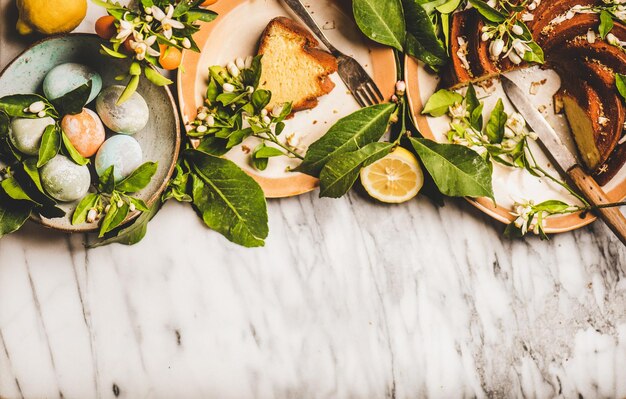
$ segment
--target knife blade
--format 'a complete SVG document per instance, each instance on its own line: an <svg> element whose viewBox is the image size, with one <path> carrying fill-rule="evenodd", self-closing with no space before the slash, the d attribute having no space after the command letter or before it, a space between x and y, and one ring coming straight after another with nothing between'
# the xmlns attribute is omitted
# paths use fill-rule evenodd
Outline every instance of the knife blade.
<svg viewBox="0 0 626 399"><path fill-rule="evenodd" d="M544 147L548 156L553 159L556 165L562 169L585 199L592 205L596 206L595 212L606 224L620 240L626 246L626 218L619 208L611 206L612 201L597 183L578 163L575 157L563 143L557 134L540 112L533 105L519 86L502 74L501 81L505 94L537 135L539 143Z"/></svg>
<svg viewBox="0 0 626 399"><path fill-rule="evenodd" d="M521 88L506 76L502 75L501 78L503 88L505 93L511 102L533 130L538 135L539 141L545 148L548 154L562 170L566 173L578 164L576 158L562 142L555 130L551 126L544 117L530 101Z"/></svg>

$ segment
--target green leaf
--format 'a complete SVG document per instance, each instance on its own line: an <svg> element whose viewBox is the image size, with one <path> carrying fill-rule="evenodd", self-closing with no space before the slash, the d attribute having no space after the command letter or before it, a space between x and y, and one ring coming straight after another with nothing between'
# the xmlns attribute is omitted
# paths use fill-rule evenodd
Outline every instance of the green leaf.
<svg viewBox="0 0 626 399"><path fill-rule="evenodd" d="M331 158L321 171L320 178L320 197L338 198L346 194L350 189L358 177L361 169L380 159L389 153L394 145L393 143L379 142L371 143L356 151L343 154L339 154Z"/></svg>
<svg viewBox="0 0 626 399"><path fill-rule="evenodd" d="M146 67L144 70L144 73L147 79L151 82L157 86L165 86L169 85L173 83L173 81L160 74L159 72L154 69L150 67Z"/></svg>
<svg viewBox="0 0 626 399"><path fill-rule="evenodd" d="M43 167L46 163L56 156L60 150L61 140L59 132L59 129L57 125L48 125L45 129L41 141L39 152L39 156L37 166L39 168Z"/></svg>
<svg viewBox="0 0 626 399"><path fill-rule="evenodd" d="M448 1L442 5L436 7L437 11L438 11L443 14L450 14L457 10L461 4L461 0L450 0Z"/></svg>
<svg viewBox="0 0 626 399"><path fill-rule="evenodd" d="M259 112L267 106L271 100L272 95L270 91L262 89L257 89L252 95L251 102L257 112Z"/></svg>
<svg viewBox="0 0 626 399"><path fill-rule="evenodd" d="M484 104L480 102L480 104L477 108L473 110L470 116L470 123L472 127L478 131L482 131L483 125L483 117L482 113L484 108Z"/></svg>
<svg viewBox="0 0 626 399"><path fill-rule="evenodd" d="M445 115L450 107L463 101L463 96L458 93L444 89L441 89L431 96L425 105L423 111L422 109L422 114L426 114L430 115L434 117L439 117Z"/></svg>
<svg viewBox="0 0 626 399"><path fill-rule="evenodd" d="M139 75L135 75L133 76L132 76L129 82L120 96L116 103L117 107L123 103L129 99L136 91L139 83L140 77Z"/></svg>
<svg viewBox="0 0 626 399"><path fill-rule="evenodd" d="M29 201L37 204L37 202L35 201L27 194L14 177L10 177L0 182L0 185L6 194L11 198L15 200L20 200Z"/></svg>
<svg viewBox="0 0 626 399"><path fill-rule="evenodd" d="M481 0L468 0L478 12L486 19L491 22L498 23L504 22L506 20L506 16L499 11L490 6L485 2Z"/></svg>
<svg viewBox="0 0 626 399"><path fill-rule="evenodd" d="M0 139L2 139L8 137L10 129L10 119L8 115L4 111L0 111Z"/></svg>
<svg viewBox="0 0 626 399"><path fill-rule="evenodd" d="M435 28L430 17L418 0L402 0L404 10L407 32L405 47L406 53L425 63L435 70L447 63L449 59L446 49L443 44L439 39Z"/></svg>
<svg viewBox="0 0 626 399"><path fill-rule="evenodd" d="M29 112L25 112L24 109L26 109L32 104L39 101L43 101L46 105L47 112L49 116L58 117L58 115L51 104L44 97L34 94L18 94L14 95L11 95L0 98L0 111L4 111L8 116L12 117L29 118L33 119L38 117L37 115Z"/></svg>
<svg viewBox="0 0 626 399"><path fill-rule="evenodd" d="M32 206L25 203L21 203L0 197L0 238L4 236L19 230L31 215Z"/></svg>
<svg viewBox="0 0 626 399"><path fill-rule="evenodd" d="M129 206L126 202L120 207L118 207L116 201L111 202L109 211L106 215L102 222L98 238L102 238L105 234L119 226L125 220L128 215L129 211Z"/></svg>
<svg viewBox="0 0 626 399"><path fill-rule="evenodd" d="M263 246L268 233L268 220L265 197L262 189L252 178L231 161L225 159L212 156L196 150L188 150L186 156L192 166L193 178L193 203L207 226L223 235L232 242L248 247Z"/></svg>
<svg viewBox="0 0 626 399"><path fill-rule="evenodd" d="M133 197L127 197L130 202L130 203L135 205L135 209L138 211L143 212L149 211L150 209L142 199Z"/></svg>
<svg viewBox="0 0 626 399"><path fill-rule="evenodd" d="M470 83L468 86L467 91L465 96L465 100L467 108L467 110L470 114L471 115L475 109L477 109L480 105L480 103L477 96L476 91L473 84Z"/></svg>
<svg viewBox="0 0 626 399"><path fill-rule="evenodd" d="M151 221L161 208L161 204L158 202L153 204L149 211L143 213L130 224L117 232L113 237L97 241L88 245L88 248L94 248L116 243L124 245L133 245L141 241L146 235L148 223Z"/></svg>
<svg viewBox="0 0 626 399"><path fill-rule="evenodd" d="M81 165L86 165L91 162L89 159L82 156L75 148L69 139L63 131L61 131L61 137L63 145L67 154L76 164Z"/></svg>
<svg viewBox="0 0 626 399"><path fill-rule="evenodd" d="M538 204L533 207L535 211L544 211L552 214L556 214L564 212L568 210L572 206L562 201L554 200L549 200Z"/></svg>
<svg viewBox="0 0 626 399"><path fill-rule="evenodd" d="M71 225L76 225L81 224L85 222L89 211L96 206L99 201L101 197L98 193L89 193L80 201L75 210L72 217Z"/></svg>
<svg viewBox="0 0 626 399"><path fill-rule="evenodd" d="M418 155L439 189L444 195L456 197L488 197L495 201L492 186L492 171L491 164L474 151L464 146L452 144L440 144L430 140L410 138L410 140Z"/></svg>
<svg viewBox="0 0 626 399"><path fill-rule="evenodd" d="M393 47L402 52L405 39L405 33L406 29L404 19L402 4L400 0L353 0L353 13L357 24L363 33L371 39L379 43Z"/></svg>
<svg viewBox="0 0 626 399"><path fill-rule="evenodd" d="M100 176L98 186L98 191L111 194L115 189L116 187L114 175L114 166L112 165L106 169L104 173Z"/></svg>
<svg viewBox="0 0 626 399"><path fill-rule="evenodd" d="M614 25L613 18L611 14L607 11L603 9L600 13L600 20L599 33L602 39L604 40L610 31L613 29Z"/></svg>
<svg viewBox="0 0 626 399"><path fill-rule="evenodd" d="M197 10L189 11L185 17L186 22L191 23L196 22L194 21L210 22L217 18L218 14L212 11L208 10L199 9Z"/></svg>
<svg viewBox="0 0 626 399"><path fill-rule="evenodd" d="M62 115L71 114L71 115L80 114L87 103L91 93L92 83L90 79L88 82L67 93L61 97L54 100L52 102L55 107Z"/></svg>
<svg viewBox="0 0 626 399"><path fill-rule="evenodd" d="M390 118L396 107L396 104L389 103L371 106L360 110L339 120L336 124L331 127L327 133L309 147L304 160L296 170L316 177L331 157L338 154L355 151L367 144L378 141L387 129Z"/></svg>
<svg viewBox="0 0 626 399"><path fill-rule="evenodd" d="M127 177L116 185L117 190L124 193L134 193L140 191L148 185L156 172L158 167L158 163L152 162L146 162L140 166Z"/></svg>
<svg viewBox="0 0 626 399"><path fill-rule="evenodd" d="M113 50L103 45L101 45L101 50L105 55L109 55L109 56L120 59L124 59L128 57L124 54Z"/></svg>
<svg viewBox="0 0 626 399"><path fill-rule="evenodd" d="M616 86L618 90L623 99L626 99L626 75L621 74L616 72L615 76Z"/></svg>
<svg viewBox="0 0 626 399"><path fill-rule="evenodd" d="M486 135L488 136L490 143L501 143L504 137L505 127L508 116L504 111L504 107L502 99L498 99L495 107L492 112L489 120L486 127Z"/></svg>
<svg viewBox="0 0 626 399"><path fill-rule="evenodd" d="M280 149L273 147L268 146L263 142L256 147L253 151L251 156L254 167L259 170L265 170L267 167L269 162L269 158L284 155L284 154Z"/></svg>

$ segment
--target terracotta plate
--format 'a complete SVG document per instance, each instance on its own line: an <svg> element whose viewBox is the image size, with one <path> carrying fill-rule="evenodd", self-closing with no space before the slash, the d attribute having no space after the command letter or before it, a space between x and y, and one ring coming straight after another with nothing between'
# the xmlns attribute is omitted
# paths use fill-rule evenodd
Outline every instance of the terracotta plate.
<svg viewBox="0 0 626 399"><path fill-rule="evenodd" d="M498 206L487 198L467 199L476 207L500 222L509 223L515 218L510 215L512 199L532 199L538 202L553 198L573 203L574 199L561 188L545 180L535 178L525 171L496 166L494 174L494 189ZM405 60L405 78L407 83L409 103L420 131L425 137L439 141L445 141L444 135L448 128L447 118L430 118L421 114L425 102L436 89L438 82L437 76L426 70L423 65L408 57ZM560 79L554 72L532 69L512 73L511 77L519 84L529 87L533 82L547 80L535 95L530 95L529 89L529 97L544 113L549 122L561 136L563 141L571 150L575 151L566 120L560 115L554 115L552 97L560 85ZM588 225L596 218L591 215L581 218L579 213L561 216L555 216L547 219L546 233L557 233L569 231ZM626 197L626 168L622 168L615 178L604 187L612 201L620 201ZM488 96L483 92L486 110L490 110L494 107L489 102L495 102L499 98L503 98L506 112L512 112L513 108L502 91L499 82L495 82L494 93ZM544 169L557 173L537 145L533 152Z"/></svg>
<svg viewBox="0 0 626 399"><path fill-rule="evenodd" d="M210 8L220 15L215 21L203 25L201 30L194 37L202 52L198 53L186 51L178 78L178 90L181 110L184 122L194 120L198 108L202 103L207 86L208 66L223 65L237 58L256 54L258 41L263 30L272 18L279 16L288 16L296 20L296 16L290 14L288 7L277 0L221 0ZM318 2L310 0L305 3L330 40L341 50L357 59L373 77L386 98L392 96L396 77L396 64L392 50L377 45L366 39L360 32L351 17L351 13L343 2L333 1ZM246 148L254 148L258 143L257 139L251 138L233 149L225 156L238 164L260 184L267 197L285 197L297 195L313 190L319 184L317 179L307 175L286 171L298 165L299 160L283 157L273 158L265 171L255 170L250 164ZM282 136L294 133L298 136L303 151L326 132L339 119L358 109L358 105L347 90L339 76L335 74L331 78L337 86L330 94L320 98L320 104L314 109L297 113L293 119L288 120Z"/></svg>

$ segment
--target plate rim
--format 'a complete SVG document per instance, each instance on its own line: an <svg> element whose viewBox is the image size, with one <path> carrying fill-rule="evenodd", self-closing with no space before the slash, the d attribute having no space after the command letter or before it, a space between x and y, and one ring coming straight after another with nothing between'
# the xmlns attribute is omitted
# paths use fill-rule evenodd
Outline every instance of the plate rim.
<svg viewBox="0 0 626 399"><path fill-rule="evenodd" d="M262 188L266 198L288 198L304 194L315 190L319 185L319 179L302 173L298 173L291 176L276 178L267 177L252 173L244 171L255 180ZM386 63L382 67L374 70L373 78L375 82L384 84L379 86L384 98L389 99L393 95L396 79L396 73L398 65L394 54L393 49L378 44L368 39L363 34L363 41L368 44L372 59L377 58L379 62L372 62L372 67L376 63ZM195 118L196 106L191 109L188 115L185 111L185 91L194 90L196 67L191 68L186 65L186 61L197 67L201 54L184 49L181 65L184 68L179 68L177 75L177 89L179 110L184 122ZM200 30L196 34L204 33L207 40L211 33L226 15L241 4L251 0L231 0L218 2L210 8L218 14L218 18L209 23L203 24ZM342 0L331 0L336 4ZM186 132L186 123L183 125ZM394 74L388 74L391 70ZM198 47L203 47L204 43ZM193 70L193 74L189 73Z"/></svg>
<svg viewBox="0 0 626 399"><path fill-rule="evenodd" d="M168 86L162 86L166 93L173 111L176 124L176 141L175 149L172 160L164 180L152 196L145 203L150 207L158 199L167 187L175 168L180 151L181 139L180 116L179 111L172 93ZM71 37L81 37L94 38L103 41L97 34L80 32L71 32L69 33L52 35L40 39L30 44L8 63L0 72L0 80L3 78L8 69L28 52L34 48L46 42ZM91 233L99 230L99 226L95 225L87 228L59 227L47 221L55 219L44 219L40 215L31 213L29 219L47 228L66 233ZM122 226L133 220L142 213L138 211L134 211L119 225ZM156 71L155 67L151 65L149 66Z"/></svg>
<svg viewBox="0 0 626 399"><path fill-rule="evenodd" d="M419 78L418 80L419 63L411 57L406 55L404 61L404 78L407 85L407 97L410 109L419 130L426 138L433 139L435 138L429 125L426 118L417 112L423 105L420 95ZM562 233L572 231L587 226L598 218L589 212L584 218L580 217L583 212L577 212L571 214L551 217L546 220L546 225L545 232L549 234ZM466 200L481 211L494 219L504 224L509 224L516 219L510 214L510 210L500 206L494 206L493 202L486 198L473 198L465 197ZM626 197L626 179L607 193L612 201L623 201Z"/></svg>

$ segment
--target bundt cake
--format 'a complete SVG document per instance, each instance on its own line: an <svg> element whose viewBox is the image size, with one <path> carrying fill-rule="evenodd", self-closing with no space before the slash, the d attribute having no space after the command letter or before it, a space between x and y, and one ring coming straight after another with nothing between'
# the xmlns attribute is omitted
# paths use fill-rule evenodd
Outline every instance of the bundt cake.
<svg viewBox="0 0 626 399"><path fill-rule="evenodd" d="M626 41L626 25L616 20L610 32L603 40L599 32L601 21L597 7L608 6L604 0L534 0L530 3L524 2L524 8L515 10L515 19L524 23L532 39L542 50L544 57L544 66L556 70L562 78L562 87L557 95L561 101L579 151L581 160L600 184L606 184L621 168L626 160L626 141L623 137L626 110L615 84L615 73L626 74L626 53L621 44ZM511 70L525 67L530 64L509 48L510 57L501 57L508 52L499 42L497 51L493 49L494 41L491 37L485 37L485 20L476 9L470 8L454 14L450 24L451 45L450 50L452 62L442 79L442 84L450 88L457 88L472 82L477 82ZM529 46L523 41L507 43L511 46Z"/></svg>
<svg viewBox="0 0 626 399"><path fill-rule="evenodd" d="M275 105L292 102L292 111L297 111L313 108L318 105L318 97L330 93L335 86L329 75L337 71L338 67L335 57L329 53L317 48L319 43L306 28L286 17L277 17L270 22L262 34L258 54L263 55L261 60L262 70L260 81L260 88L269 90L272 94L271 101L268 105L268 109L272 109Z"/></svg>

